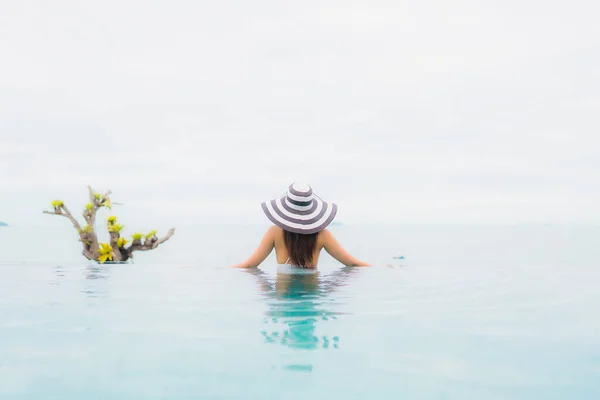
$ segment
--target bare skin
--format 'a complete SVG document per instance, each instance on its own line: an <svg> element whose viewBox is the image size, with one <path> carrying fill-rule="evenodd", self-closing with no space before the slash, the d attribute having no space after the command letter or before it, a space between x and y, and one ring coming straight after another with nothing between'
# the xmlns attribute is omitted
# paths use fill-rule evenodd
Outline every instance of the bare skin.
<svg viewBox="0 0 600 400"><path fill-rule="evenodd" d="M289 258L289 253L284 242L284 233L283 229L277 226L273 226L268 229L256 250L247 260L242 263L232 266L234 268L256 268L266 259L274 248L278 264L285 264ZM340 244L329 230L325 229L317 235L317 243L313 255L313 268L317 266L320 252L323 248L334 258L345 266L370 266L369 264L354 257L347 252Z"/></svg>

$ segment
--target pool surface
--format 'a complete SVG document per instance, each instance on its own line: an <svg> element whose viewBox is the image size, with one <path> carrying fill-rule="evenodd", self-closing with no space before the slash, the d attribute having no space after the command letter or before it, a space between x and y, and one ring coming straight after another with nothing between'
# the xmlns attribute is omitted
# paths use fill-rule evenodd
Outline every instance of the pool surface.
<svg viewBox="0 0 600 400"><path fill-rule="evenodd" d="M197 256L187 248L199 236L179 232L162 252L145 255L133 265L96 265L85 262L51 241L46 254L27 256L25 249L5 248L0 256L0 399L481 399L600 399L600 272L597 247L598 228L564 230L539 227L535 235L530 228L485 230L459 228L402 228L387 233L385 240L373 241L376 231L339 230L345 245L363 258L375 258L378 264L372 268L341 268L325 256L319 275L278 275L273 261L256 271L225 269L254 246L259 237L240 238L240 250L218 265L225 253ZM219 235L210 234L200 242L219 249ZM13 231L12 241L26 234Z"/></svg>

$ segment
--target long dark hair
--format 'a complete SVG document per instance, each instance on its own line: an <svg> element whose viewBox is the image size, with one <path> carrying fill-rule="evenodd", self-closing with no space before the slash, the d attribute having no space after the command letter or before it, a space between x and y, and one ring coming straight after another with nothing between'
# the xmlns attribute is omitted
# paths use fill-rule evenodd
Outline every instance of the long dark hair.
<svg viewBox="0 0 600 400"><path fill-rule="evenodd" d="M318 233L310 234L303 234L295 233L284 230L284 242L289 253L290 257L290 262L298 266L305 267L311 267L314 252L316 245Z"/></svg>

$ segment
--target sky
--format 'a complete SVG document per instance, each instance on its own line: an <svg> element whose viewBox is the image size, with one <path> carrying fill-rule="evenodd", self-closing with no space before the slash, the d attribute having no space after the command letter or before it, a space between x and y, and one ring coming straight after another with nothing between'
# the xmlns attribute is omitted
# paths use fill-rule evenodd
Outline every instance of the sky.
<svg viewBox="0 0 600 400"><path fill-rule="evenodd" d="M288 1L174 1L108 0L103 2L0 0L0 219L13 224L58 223L40 212L54 199L63 199L74 212L84 208L87 184L101 191L112 190L116 214L131 222L154 221L176 224L265 222L259 202L281 195L292 181L308 182L321 197L339 204L339 221L346 223L600 223L600 44L599 3L591 1L381 1L326 0Z"/></svg>

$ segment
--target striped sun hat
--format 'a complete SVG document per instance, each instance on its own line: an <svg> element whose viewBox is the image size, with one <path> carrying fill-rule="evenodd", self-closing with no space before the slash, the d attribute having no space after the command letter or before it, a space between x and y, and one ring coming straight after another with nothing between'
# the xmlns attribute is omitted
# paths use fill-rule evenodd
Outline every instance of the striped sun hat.
<svg viewBox="0 0 600 400"><path fill-rule="evenodd" d="M335 217L337 212L337 205L323 201L320 197L316 196L309 185L301 183L294 183L289 186L287 193L280 198L265 202L261 204L263 210L267 217L276 225L287 231L302 234L310 234L318 232L327 227Z"/></svg>

